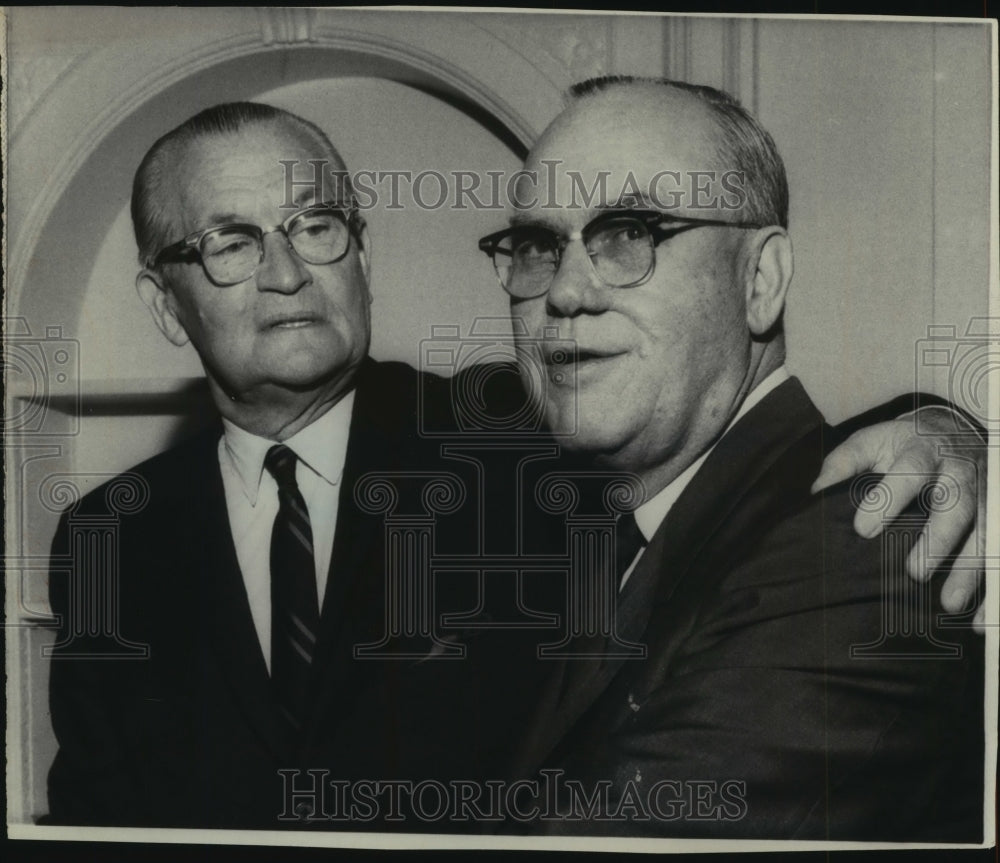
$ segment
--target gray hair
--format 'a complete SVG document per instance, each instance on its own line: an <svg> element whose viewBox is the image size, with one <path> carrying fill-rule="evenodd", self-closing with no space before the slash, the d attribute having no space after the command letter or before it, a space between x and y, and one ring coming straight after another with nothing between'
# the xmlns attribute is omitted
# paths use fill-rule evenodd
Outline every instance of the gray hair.
<svg viewBox="0 0 1000 863"><path fill-rule="evenodd" d="M261 103L236 102L220 104L203 110L157 140L145 155L134 177L131 199L131 215L141 265L147 266L160 249L175 239L169 236L170 229L159 202L162 190L171 180L168 174L171 154L198 139L239 133L251 127L272 124L284 124L313 138L328 157L338 164L342 164L342 160L327 135L317 125L288 111ZM344 170L345 196L350 197L349 181Z"/></svg>

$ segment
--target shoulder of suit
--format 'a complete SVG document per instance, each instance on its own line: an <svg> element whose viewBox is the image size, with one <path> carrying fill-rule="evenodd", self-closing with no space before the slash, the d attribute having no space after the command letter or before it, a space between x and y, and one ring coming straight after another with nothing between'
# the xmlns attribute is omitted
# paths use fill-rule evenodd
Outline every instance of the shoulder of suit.
<svg viewBox="0 0 1000 863"><path fill-rule="evenodd" d="M109 509L119 508L129 513L142 511L146 506L138 505L140 501L166 498L172 489L184 490L187 494L218 470L218 444L222 430L216 423L211 427L107 480L85 495L76 503L66 508L78 514L95 513L107 513Z"/></svg>
<svg viewBox="0 0 1000 863"><path fill-rule="evenodd" d="M416 369L402 362L369 361L363 368L358 379L356 409L359 403L365 406L360 409L366 416L372 415L371 405L378 404L378 413L383 417L417 415L421 429L438 432L457 430L460 426L457 416L465 406L475 411L485 409L492 414L505 416L514 412L525 398L517 367L513 362L497 362L461 364L460 350L453 353L457 362L446 369L455 373L447 375Z"/></svg>
<svg viewBox="0 0 1000 863"><path fill-rule="evenodd" d="M368 360L359 372L356 384L356 398L366 402L375 400L384 405L405 407L416 403L426 390L437 397L448 389L447 379L435 374L419 370L406 363L397 361L380 361Z"/></svg>

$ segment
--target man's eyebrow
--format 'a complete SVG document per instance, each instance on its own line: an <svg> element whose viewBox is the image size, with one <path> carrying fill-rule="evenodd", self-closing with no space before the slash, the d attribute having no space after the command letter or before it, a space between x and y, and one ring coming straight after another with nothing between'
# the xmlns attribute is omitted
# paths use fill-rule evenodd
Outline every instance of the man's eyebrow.
<svg viewBox="0 0 1000 863"><path fill-rule="evenodd" d="M550 222L545 219L522 213L516 213L510 219L510 223L512 227L531 227L542 228L554 231L560 230L554 223Z"/></svg>
<svg viewBox="0 0 1000 863"><path fill-rule="evenodd" d="M308 204L319 203L320 197L315 188L310 188L306 187L293 197L293 203L296 208L302 208Z"/></svg>
<svg viewBox="0 0 1000 863"><path fill-rule="evenodd" d="M210 227L223 226L229 224L256 224L255 220L235 212L234 211L212 213L205 222L206 226ZM318 202L315 192L306 191L297 195L293 200L294 207L287 208L297 210Z"/></svg>
<svg viewBox="0 0 1000 863"><path fill-rule="evenodd" d="M206 219L205 224L209 226L220 226L228 224L248 224L252 221L245 217L232 212L225 213L216 213L212 214Z"/></svg>
<svg viewBox="0 0 1000 863"><path fill-rule="evenodd" d="M658 209L654 204L653 200L646 193L639 191L633 192L625 192L614 202L596 205L595 209L600 212L617 210L640 209Z"/></svg>

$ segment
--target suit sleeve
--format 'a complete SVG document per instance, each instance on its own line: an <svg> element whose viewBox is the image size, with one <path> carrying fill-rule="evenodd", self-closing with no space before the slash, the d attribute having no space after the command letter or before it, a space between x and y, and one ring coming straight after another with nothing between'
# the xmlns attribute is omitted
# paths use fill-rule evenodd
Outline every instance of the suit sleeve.
<svg viewBox="0 0 1000 863"><path fill-rule="evenodd" d="M97 640L74 634L71 582L82 577L73 559L68 573L50 565L50 604L60 621L50 668L49 702L52 725L58 744L58 750L48 776L49 813L40 823L84 825L128 825L140 821L136 810L140 797L136 782L130 771L122 744L123 734L115 708L115 689L108 674L118 662L113 658L95 657L101 646ZM65 555L70 549L66 514L60 520L53 544L53 558Z"/></svg>
<svg viewBox="0 0 1000 863"><path fill-rule="evenodd" d="M650 631L683 632L672 649L655 656L645 684L612 685L605 699L605 716L584 718L607 730L592 735L585 752L578 747L565 763L565 778L584 777L580 790L589 795L603 782L610 783L605 823L580 823L589 801L564 782L561 804L573 817L546 823L545 832L809 839L976 841L981 819L982 699L976 696L977 645L958 630L925 633L935 586L911 584L905 575L883 582L881 541L862 541L852 535L847 504L842 501L835 516L818 503L812 517L784 523L722 576L687 617L678 609L692 606L677 593ZM902 623L919 636L899 642L882 637ZM811 531L826 530L820 543ZM688 592L705 588L686 583Z"/></svg>
<svg viewBox="0 0 1000 863"><path fill-rule="evenodd" d="M946 399L924 393L914 393L902 395L848 419L833 427L828 443L832 447L844 442L849 436L862 429L876 424L896 419L915 410L919 407L944 407L959 415L969 423L985 441L987 432L975 418Z"/></svg>

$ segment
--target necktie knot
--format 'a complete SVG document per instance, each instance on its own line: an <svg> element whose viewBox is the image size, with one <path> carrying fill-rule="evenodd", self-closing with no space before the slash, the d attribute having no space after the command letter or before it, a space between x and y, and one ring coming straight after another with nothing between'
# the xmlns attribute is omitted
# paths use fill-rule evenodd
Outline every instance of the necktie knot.
<svg viewBox="0 0 1000 863"><path fill-rule="evenodd" d="M264 460L264 466L275 480L280 490L285 491L296 491L298 488L295 474L297 457L293 450L282 444L277 444L269 449Z"/></svg>

